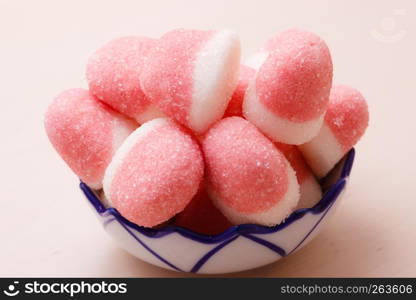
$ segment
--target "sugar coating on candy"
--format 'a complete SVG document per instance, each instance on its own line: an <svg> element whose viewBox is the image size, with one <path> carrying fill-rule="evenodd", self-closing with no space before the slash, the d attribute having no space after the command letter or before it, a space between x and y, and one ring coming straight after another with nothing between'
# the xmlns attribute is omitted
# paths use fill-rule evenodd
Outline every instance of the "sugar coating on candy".
<svg viewBox="0 0 416 300"><path fill-rule="evenodd" d="M236 35L227 31L207 31L178 29L167 33L159 40L149 56L149 59L141 76L141 85L146 95L166 114L199 133L203 132L213 123L222 117L237 81L240 52L240 45Z"/></svg>
<svg viewBox="0 0 416 300"><path fill-rule="evenodd" d="M243 115L255 125L272 140L289 144L299 145L307 142L317 135L322 124L328 101L329 90L332 82L332 63L329 51L324 42L314 34L296 29L292 29L281 33L274 38L274 42L270 45L264 62L256 73L255 79L250 82L244 97L243 108Z"/></svg>
<svg viewBox="0 0 416 300"><path fill-rule="evenodd" d="M129 136L117 152L107 170L104 179L104 191L114 207L127 219L141 226L152 227L166 221L185 208L197 191L203 175L203 161L201 152L197 143L183 129L173 122L163 118L160 118L147 122Z"/></svg>
<svg viewBox="0 0 416 300"><path fill-rule="evenodd" d="M282 142L288 144L300 145L312 139L319 131L323 123L324 115L319 116L318 118L300 123L298 122L292 122L275 114L260 102L256 94L255 82L253 79L247 88L243 104L243 116L255 125L266 135L272 140L278 142Z"/></svg>
<svg viewBox="0 0 416 300"><path fill-rule="evenodd" d="M297 179L299 184L303 183L306 179L312 176L313 176L300 151L297 147L293 145L289 145L281 143L276 142L275 145L284 155L291 165L294 170L295 170Z"/></svg>
<svg viewBox="0 0 416 300"><path fill-rule="evenodd" d="M277 115L293 122L302 122L311 120L317 118L325 112L328 101L328 97L332 82L332 62L329 50L324 41L317 36L309 32L296 29L281 32L275 39L274 46L267 58L258 71L256 78L256 90L260 101Z"/></svg>
<svg viewBox="0 0 416 300"><path fill-rule="evenodd" d="M283 220L297 204L299 198L295 174L284 157L267 138L265 138L250 122L238 117L230 117L222 120L214 125L207 133L202 143L204 152L209 182L211 186L211 194L217 207L234 223L253 222L268 225L276 224Z"/></svg>
<svg viewBox="0 0 416 300"><path fill-rule="evenodd" d="M211 125L215 122L221 119L225 111L237 84L238 80L238 74L240 63L240 43L238 35L230 31L225 30L217 31L213 36L200 51L195 62L194 78L193 101L190 113L190 126L197 132L202 133Z"/></svg>
<svg viewBox="0 0 416 300"><path fill-rule="evenodd" d="M300 150L295 146L276 142L275 145L284 155L296 173L296 177L300 187L300 198L298 204L295 209L312 207L319 202L322 196L321 188L319 184L315 178L311 170L307 164Z"/></svg>
<svg viewBox="0 0 416 300"><path fill-rule="evenodd" d="M174 224L191 230L200 233L210 235L215 235L223 232L233 225L227 219L215 206L204 185L202 186L194 197L184 210L177 215L174 219Z"/></svg>
<svg viewBox="0 0 416 300"><path fill-rule="evenodd" d="M320 130L318 135L308 142L299 147L312 170L319 177L325 176L343 156L347 151L353 147L364 133L368 125L369 118L367 105L362 95L356 90L350 87L339 85L332 88L327 112L325 116L325 121Z"/></svg>
<svg viewBox="0 0 416 300"><path fill-rule="evenodd" d="M238 116L242 116L242 105L244 98L244 96L250 80L254 77L256 71L252 68L241 64L239 72L239 79L236 87L233 93L223 117Z"/></svg>
<svg viewBox="0 0 416 300"><path fill-rule="evenodd" d="M310 208L314 207L317 203L319 203L322 198L322 190L320 185L313 175L309 177L300 184L300 198L298 204L295 209L295 210L303 208Z"/></svg>
<svg viewBox="0 0 416 300"><path fill-rule="evenodd" d="M256 70L258 70L264 62L268 56L269 52L274 50L279 39L280 39L280 35L276 35L268 40L266 42L260 49L246 59L244 63L248 66Z"/></svg>
<svg viewBox="0 0 416 300"><path fill-rule="evenodd" d="M368 125L369 120L368 107L366 101L359 91L344 85L337 85L331 89L329 105L325 118L325 122L333 133L345 152L349 150L354 145L355 145L364 133Z"/></svg>
<svg viewBox="0 0 416 300"><path fill-rule="evenodd" d="M203 147L210 180L219 197L230 206L239 211L246 213L254 213L266 210L279 201L286 192L288 180L282 155L275 149L271 143L248 122L238 117L231 117L222 120L209 130L203 142Z"/></svg>
<svg viewBox="0 0 416 300"><path fill-rule="evenodd" d="M316 136L311 140L306 143L299 146L299 148L308 164L313 171L315 175L321 178L325 176L335 165L342 157L345 153L340 143L339 143L329 127L324 122L323 124L317 136Z"/></svg>
<svg viewBox="0 0 416 300"><path fill-rule="evenodd" d="M161 112L155 108L155 107L144 94L140 86L140 75L145 64L148 54L155 44L155 40L150 38L138 36L129 36L113 40L106 44L95 52L89 59L86 73L91 93L118 111L142 123L152 118L161 116Z"/></svg>
<svg viewBox="0 0 416 300"><path fill-rule="evenodd" d="M146 93L150 98L155 100L160 108L181 123L188 124L189 120L189 112L192 102L194 64L198 53L204 44L215 33L211 31L186 30L180 29L169 32L158 41L149 58L148 63L141 79L141 83Z"/></svg>
<svg viewBox="0 0 416 300"><path fill-rule="evenodd" d="M115 151L126 137L137 127L137 124L128 120L97 100L85 89L70 89L59 94L48 108L45 117L45 128L49 138L54 147L64 160L70 167L80 178L80 179L93 188L100 189L105 169L110 162Z"/></svg>

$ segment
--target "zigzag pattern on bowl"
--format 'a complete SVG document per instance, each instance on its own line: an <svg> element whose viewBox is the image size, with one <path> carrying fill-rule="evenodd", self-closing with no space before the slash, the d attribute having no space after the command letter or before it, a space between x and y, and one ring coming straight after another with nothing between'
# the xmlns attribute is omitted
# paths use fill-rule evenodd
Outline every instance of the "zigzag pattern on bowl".
<svg viewBox="0 0 416 300"><path fill-rule="evenodd" d="M127 220L115 208L105 208L96 195L85 183L81 182L80 187L84 194L91 204L101 220L106 231L109 226L118 226L114 230L124 231L136 242L138 247L143 247L148 252L150 259L155 259L154 263L160 266L179 271L194 272L201 272L204 267L203 273L211 273L207 264L214 255L218 256L240 240L245 239L253 243L253 247L264 247L279 258L290 254L299 249L313 234L315 230L330 210L345 187L348 178L350 174L354 159L355 152L353 148L346 156L342 165L340 175L336 182L330 186L319 203L312 208L300 209L294 212L282 223L272 228L254 224L245 224L233 226L221 234L213 236L203 235L175 225L169 225L159 229L145 228L137 225ZM176 255L182 251L170 251L158 246L154 241L160 239L165 239L176 234L195 243L195 248L199 247L195 258L186 261L193 261L191 265L187 264L180 266L182 259L175 259ZM287 244L286 239L282 238L285 234L293 234L290 229L296 226L288 226L301 219L310 222L307 231L299 234L299 239L293 244Z"/></svg>

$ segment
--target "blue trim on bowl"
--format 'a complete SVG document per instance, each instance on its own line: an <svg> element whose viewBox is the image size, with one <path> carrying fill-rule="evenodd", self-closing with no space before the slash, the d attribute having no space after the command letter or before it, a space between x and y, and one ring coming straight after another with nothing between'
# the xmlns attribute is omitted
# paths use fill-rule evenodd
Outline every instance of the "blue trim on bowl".
<svg viewBox="0 0 416 300"><path fill-rule="evenodd" d="M139 232L147 237L154 238L159 238L175 232L185 237L201 243L212 244L224 242L237 235L258 234L264 234L276 232L283 229L302 217L307 213L318 214L329 208L336 199L345 185L345 180L349 175L353 165L355 154L354 148L346 154L346 159L343 166L340 178L327 191L319 203L311 208L303 208L295 211L283 222L275 226L270 227L254 224L242 224L231 227L225 231L217 235L208 235L200 234L179 226L173 225L168 225L162 228L156 229L143 227L133 223L126 219L114 208L105 208L93 191L83 182L80 183L80 187L86 197L95 209L101 215L111 215L121 223Z"/></svg>
<svg viewBox="0 0 416 300"><path fill-rule="evenodd" d="M129 234L131 236L138 242L148 251L154 256L161 261L170 267L178 271L183 271L177 267L173 264L165 259L154 251L148 246L138 237L124 224L121 222L119 222L120 224Z"/></svg>
<svg viewBox="0 0 416 300"><path fill-rule="evenodd" d="M284 249L277 245L268 241L255 236L245 234L240 235L242 236L264 246L264 247L268 248L272 251L276 253L281 257L286 256L286 252Z"/></svg>
<svg viewBox="0 0 416 300"><path fill-rule="evenodd" d="M198 272L199 269L213 256L223 248L227 245L235 240L240 236L238 235L234 235L234 236L222 243L215 247L209 251L199 259L195 265L194 265L190 271L190 272L194 273Z"/></svg>
<svg viewBox="0 0 416 300"><path fill-rule="evenodd" d="M159 238L175 232L185 237L201 243L210 244L217 244L197 261L190 271L195 273L199 271L209 259L226 246L241 236L267 248L282 257L290 254L298 249L316 228L328 212L346 185L346 179L350 174L355 155L354 149L351 149L346 156L342 166L340 178L328 189L319 203L311 208L306 208L295 211L282 223L273 227L269 227L253 224L243 224L234 226L220 234L212 236L196 233L182 227L171 225L156 229L142 227L127 220L114 208L105 208L97 196L87 185L82 182L80 184L80 188L100 216L105 217L103 224L104 228L114 221L118 222L128 234L157 259L172 269L179 271L184 271L179 268L161 256L142 241L131 229L133 229L145 236L151 238ZM251 234L270 234L281 230L285 228L308 213L315 214L323 213L315 224L298 244L288 253L281 247L273 243Z"/></svg>
<svg viewBox="0 0 416 300"><path fill-rule="evenodd" d="M350 176L351 172L355 157L355 149L353 148L348 152L347 157L341 172L341 178L345 178Z"/></svg>
<svg viewBox="0 0 416 300"><path fill-rule="evenodd" d="M335 202L336 201L331 201L333 202L330 202L328 207L316 223L311 229L305 236L287 255L291 254L292 253L298 249L310 235L321 222L329 211L332 206ZM339 196L341 192L344 188L346 184L346 181L344 177L337 182L338 186L338 188L330 191L332 194L328 197L335 199Z"/></svg>
<svg viewBox="0 0 416 300"><path fill-rule="evenodd" d="M113 223L111 222L118 220L115 218L111 218L107 219L107 220L102 223L104 224L102 224L105 229L110 223Z"/></svg>
<svg viewBox="0 0 416 300"><path fill-rule="evenodd" d="M101 215L105 213L106 213L106 209L104 206L95 194L86 184L81 181L80 186L80 187L84 194L90 202L97 212Z"/></svg>

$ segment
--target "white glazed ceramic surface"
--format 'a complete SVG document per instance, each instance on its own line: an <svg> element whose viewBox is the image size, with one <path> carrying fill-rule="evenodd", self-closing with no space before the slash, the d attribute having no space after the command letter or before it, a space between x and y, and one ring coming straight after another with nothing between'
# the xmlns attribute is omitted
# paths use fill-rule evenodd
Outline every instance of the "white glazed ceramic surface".
<svg viewBox="0 0 416 300"><path fill-rule="evenodd" d="M177 226L169 225L160 229L147 229L136 225L123 218L114 208L105 208L92 190L81 182L81 188L89 201L107 233L124 249L133 255L149 263L172 270L208 274L236 272L259 267L276 261L300 249L310 241L321 229L333 213L341 198L350 174L354 158L354 150L351 150L332 172L323 184L327 188L321 201L314 208L301 209L294 212L282 223L274 227L267 227L251 224L247 224L235 226L220 234L215 236L202 235Z"/></svg>

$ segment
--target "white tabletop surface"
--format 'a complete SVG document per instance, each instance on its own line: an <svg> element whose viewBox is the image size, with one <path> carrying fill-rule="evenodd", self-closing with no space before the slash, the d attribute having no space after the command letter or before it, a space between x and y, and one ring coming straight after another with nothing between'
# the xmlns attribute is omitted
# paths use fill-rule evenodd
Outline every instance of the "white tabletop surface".
<svg viewBox="0 0 416 300"><path fill-rule="evenodd" d="M115 37L134 34L156 37L171 29L179 27L204 29L231 28L240 33L245 57L253 52L266 39L281 30L291 27L301 27L317 33L326 40L332 52L334 64L335 83L345 83L358 88L367 98L371 114L370 126L366 135L357 147L357 157L348 191L336 214L319 236L301 251L274 264L255 270L231 275L236 276L416 276L416 162L416 92L416 6L414 1L226 1L220 0L198 1L19 1L0 0L0 87L1 101L0 134L0 240L0 276L129 276L148 277L185 276L152 266L136 259L117 247L106 235L81 196L76 178L50 145L43 129L43 114L48 103L62 90L74 87L86 87L85 66L89 55L102 44Z"/></svg>

